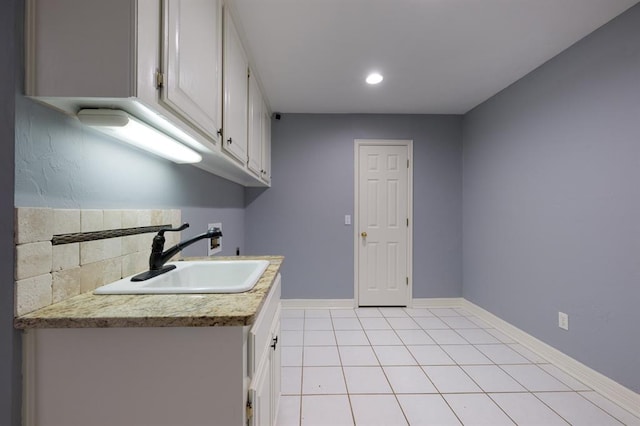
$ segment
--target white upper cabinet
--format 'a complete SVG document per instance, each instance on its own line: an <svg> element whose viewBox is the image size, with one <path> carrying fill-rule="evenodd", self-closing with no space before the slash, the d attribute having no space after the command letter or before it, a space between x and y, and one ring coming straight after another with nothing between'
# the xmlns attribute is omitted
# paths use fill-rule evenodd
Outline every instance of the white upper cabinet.
<svg viewBox="0 0 640 426"><path fill-rule="evenodd" d="M26 94L72 115L82 108L112 108L121 109L141 120L171 134L167 122L194 138L200 145L195 148L205 152L212 149L218 141L221 97L220 52L222 38L219 1L191 0L109 0L28 0L26 37Z"/></svg>
<svg viewBox="0 0 640 426"><path fill-rule="evenodd" d="M163 83L161 92L162 100L177 113L197 125L200 130L215 138L221 126L221 25L221 3L210 0L165 0L163 4L163 62L165 73L162 77Z"/></svg>
<svg viewBox="0 0 640 426"><path fill-rule="evenodd" d="M266 184L270 185L271 181L271 115L265 104L263 107L262 134L262 139L261 174L261 178Z"/></svg>
<svg viewBox="0 0 640 426"><path fill-rule="evenodd" d="M252 73L249 77L249 152L248 168L266 184L270 183L271 168L270 164L271 158L271 118L269 110L262 95L256 79Z"/></svg>
<svg viewBox="0 0 640 426"><path fill-rule="evenodd" d="M261 177L262 167L262 158L263 122L264 117L263 110L263 98L254 75L250 73L249 78L249 114L248 149L248 167L256 176Z"/></svg>
<svg viewBox="0 0 640 426"><path fill-rule="evenodd" d="M234 23L226 7L224 11L223 60L223 77L224 93L223 116L223 149L244 165L247 163L248 117L248 61Z"/></svg>
<svg viewBox="0 0 640 426"><path fill-rule="evenodd" d="M203 160L194 166L245 186L265 186L265 181L249 169L247 163L248 117L248 61L233 22L223 16L222 0L26 0L25 54L25 76L26 96L73 116L81 109L90 108L119 109L191 146L202 156Z"/></svg>

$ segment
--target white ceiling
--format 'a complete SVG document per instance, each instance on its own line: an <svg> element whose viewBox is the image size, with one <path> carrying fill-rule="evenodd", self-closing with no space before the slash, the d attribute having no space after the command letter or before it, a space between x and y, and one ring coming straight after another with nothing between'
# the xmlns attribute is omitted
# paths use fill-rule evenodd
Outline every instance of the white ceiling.
<svg viewBox="0 0 640 426"><path fill-rule="evenodd" d="M640 0L231 0L230 9L235 16L247 50L273 111L307 113L464 113L495 94L633 5ZM363 80L372 69L384 74L384 81L378 86L368 86Z"/></svg>

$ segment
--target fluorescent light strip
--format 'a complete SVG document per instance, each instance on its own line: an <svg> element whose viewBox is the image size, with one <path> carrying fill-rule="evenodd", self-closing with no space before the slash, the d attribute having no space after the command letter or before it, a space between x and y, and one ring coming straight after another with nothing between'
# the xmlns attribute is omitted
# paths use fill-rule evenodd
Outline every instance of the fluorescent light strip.
<svg viewBox="0 0 640 426"><path fill-rule="evenodd" d="M77 115L81 122L99 131L171 161L182 164L187 163L197 163L203 160L201 155L175 139L137 119L122 110L102 109L84 109L79 111Z"/></svg>

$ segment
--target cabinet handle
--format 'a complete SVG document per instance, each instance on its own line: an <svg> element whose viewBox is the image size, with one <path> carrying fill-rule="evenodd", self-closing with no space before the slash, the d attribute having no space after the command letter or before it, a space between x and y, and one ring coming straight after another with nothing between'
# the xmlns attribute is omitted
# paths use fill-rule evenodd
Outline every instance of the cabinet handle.
<svg viewBox="0 0 640 426"><path fill-rule="evenodd" d="M277 336L273 338L272 341L273 343L269 346L275 350L278 342L278 336Z"/></svg>
<svg viewBox="0 0 640 426"><path fill-rule="evenodd" d="M232 142L232 138L231 137L227 140L228 144L230 144L231 146Z"/></svg>

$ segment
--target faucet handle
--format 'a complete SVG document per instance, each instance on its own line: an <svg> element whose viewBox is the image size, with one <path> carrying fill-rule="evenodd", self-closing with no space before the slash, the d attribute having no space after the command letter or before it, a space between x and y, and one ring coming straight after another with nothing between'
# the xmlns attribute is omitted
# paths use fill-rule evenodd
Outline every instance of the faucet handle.
<svg viewBox="0 0 640 426"><path fill-rule="evenodd" d="M177 228L169 228L161 229L158 233L158 235L164 236L164 232L177 232L182 231L188 228L189 227L189 223L184 223L184 224Z"/></svg>

